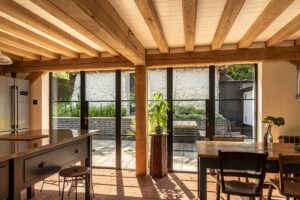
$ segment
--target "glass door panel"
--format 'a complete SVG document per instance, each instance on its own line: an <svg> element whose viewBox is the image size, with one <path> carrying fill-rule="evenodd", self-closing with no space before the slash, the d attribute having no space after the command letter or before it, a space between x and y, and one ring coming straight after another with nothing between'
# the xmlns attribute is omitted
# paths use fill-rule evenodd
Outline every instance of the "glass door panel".
<svg viewBox="0 0 300 200"><path fill-rule="evenodd" d="M195 144L196 140L202 140L206 138L206 101L209 97L209 69L205 67L200 67L196 68L173 69L173 170L178 171L197 171L197 156Z"/></svg>
<svg viewBox="0 0 300 200"><path fill-rule="evenodd" d="M223 136L244 137L246 141L251 141L255 140L256 136L255 134L256 120L255 114L256 110L256 84L255 80L256 72L255 74L256 68L255 64L234 64L236 65L231 65L216 67L215 84L216 97L215 110L216 113L215 118L215 136Z"/></svg>
<svg viewBox="0 0 300 200"><path fill-rule="evenodd" d="M93 136L93 165L97 167L107 167L116 168L116 100L115 83L116 75L114 71L112 72L90 72L86 73L86 82L85 86L86 96L86 100L88 103L88 126L89 130L98 130L101 132L99 134Z"/></svg>
<svg viewBox="0 0 300 200"><path fill-rule="evenodd" d="M136 160L135 137L135 75L134 71L122 71L121 74L121 169L135 169L136 165Z"/></svg>

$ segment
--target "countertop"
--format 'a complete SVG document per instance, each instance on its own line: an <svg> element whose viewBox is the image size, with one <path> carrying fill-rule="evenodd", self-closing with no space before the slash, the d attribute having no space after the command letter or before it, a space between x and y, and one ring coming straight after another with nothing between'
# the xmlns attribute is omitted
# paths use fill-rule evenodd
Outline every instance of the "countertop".
<svg viewBox="0 0 300 200"><path fill-rule="evenodd" d="M100 131L92 130L88 131L82 130L69 130L32 130L20 133L18 134L25 134L44 135L48 135L48 137L33 140L29 141L16 141L0 140L0 162L5 161L25 155L36 152L41 150L58 146L87 137L99 132Z"/></svg>

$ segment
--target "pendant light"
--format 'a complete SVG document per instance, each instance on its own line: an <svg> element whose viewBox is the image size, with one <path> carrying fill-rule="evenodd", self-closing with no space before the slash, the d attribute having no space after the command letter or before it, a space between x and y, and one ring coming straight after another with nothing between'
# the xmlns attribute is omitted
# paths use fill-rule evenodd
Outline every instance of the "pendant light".
<svg viewBox="0 0 300 200"><path fill-rule="evenodd" d="M12 60L12 59L5 55L1 53L1 50L0 53L0 65L11 65L13 63Z"/></svg>

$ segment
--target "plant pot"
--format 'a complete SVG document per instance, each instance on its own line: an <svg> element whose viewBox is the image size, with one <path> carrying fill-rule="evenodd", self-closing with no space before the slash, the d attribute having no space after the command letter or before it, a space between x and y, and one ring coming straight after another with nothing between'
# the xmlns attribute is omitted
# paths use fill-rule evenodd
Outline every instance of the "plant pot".
<svg viewBox="0 0 300 200"><path fill-rule="evenodd" d="M155 133L158 134L162 134L163 132L163 127L159 126L155 127Z"/></svg>

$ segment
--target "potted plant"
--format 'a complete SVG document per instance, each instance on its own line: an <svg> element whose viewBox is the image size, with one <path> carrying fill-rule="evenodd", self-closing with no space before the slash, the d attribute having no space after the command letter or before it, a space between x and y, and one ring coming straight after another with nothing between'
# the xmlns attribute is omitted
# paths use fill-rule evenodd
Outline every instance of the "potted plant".
<svg viewBox="0 0 300 200"><path fill-rule="evenodd" d="M162 134L164 129L165 129L167 124L167 120L168 116L167 117L167 112L169 109L168 103L167 102L164 98L162 93L154 93L153 98L154 99L150 102L149 109L149 116L151 124L154 127L156 135L157 134Z"/></svg>
<svg viewBox="0 0 300 200"><path fill-rule="evenodd" d="M262 122L267 124L267 131L264 136L264 147L270 149L272 148L273 138L271 131L272 125L275 125L279 127L284 125L285 123L284 118L280 117L267 116Z"/></svg>

